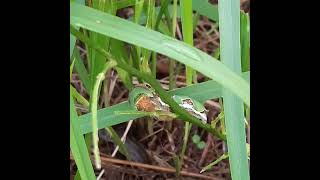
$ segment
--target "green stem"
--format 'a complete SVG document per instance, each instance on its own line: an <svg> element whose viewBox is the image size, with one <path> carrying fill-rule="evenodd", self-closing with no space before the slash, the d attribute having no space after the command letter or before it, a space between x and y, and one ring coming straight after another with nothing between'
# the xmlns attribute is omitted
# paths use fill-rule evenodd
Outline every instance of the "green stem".
<svg viewBox="0 0 320 180"><path fill-rule="evenodd" d="M108 87L109 81L107 77L104 81L103 86L104 100L103 98L105 107L109 106L110 102L110 98L112 97L109 97L109 91Z"/></svg>
<svg viewBox="0 0 320 180"><path fill-rule="evenodd" d="M169 90L172 90L175 86L174 70L174 66L175 64L174 60L170 59L169 62Z"/></svg>
<svg viewBox="0 0 320 180"><path fill-rule="evenodd" d="M72 96L72 97L76 98L76 100L87 108L88 106L89 108L89 102L79 93L77 91L70 83L70 88Z"/></svg>
<svg viewBox="0 0 320 180"><path fill-rule="evenodd" d="M200 173L201 173L210 169L215 165L221 161L229 157L230 156L226 153L227 154L224 154L217 159L213 162L208 165L201 170Z"/></svg>
<svg viewBox="0 0 320 180"><path fill-rule="evenodd" d="M92 115L93 141L94 149L95 165L97 169L100 169L101 167L101 162L99 152L98 143L99 139L98 135L97 116L97 111L98 97L99 87L101 83L105 77L105 74L108 70L109 69L113 67L117 64L115 61L111 60L106 63L102 72L97 75L95 84L94 84L92 97L92 104L91 109Z"/></svg>
<svg viewBox="0 0 320 180"><path fill-rule="evenodd" d="M152 52L152 71L151 69L153 77L156 78L156 72L157 62L156 58L157 54L156 52Z"/></svg>
<svg viewBox="0 0 320 180"><path fill-rule="evenodd" d="M175 86L174 70L175 62L174 60L170 59L169 66L169 90L173 89ZM174 0L173 3L173 8L172 23L172 27L171 31L173 39L175 36L176 31L177 17L177 0Z"/></svg>
<svg viewBox="0 0 320 180"><path fill-rule="evenodd" d="M181 15L182 31L183 37L183 41L192 46L193 46L193 16L192 5L192 1L188 0L182 0L180 1ZM178 171L177 173L179 176L183 162L183 159L187 146L188 139L192 124L189 124L189 122L185 122L185 130L182 149L180 156L180 161ZM190 67L186 66L186 83L188 87L190 84L191 86L195 71Z"/></svg>

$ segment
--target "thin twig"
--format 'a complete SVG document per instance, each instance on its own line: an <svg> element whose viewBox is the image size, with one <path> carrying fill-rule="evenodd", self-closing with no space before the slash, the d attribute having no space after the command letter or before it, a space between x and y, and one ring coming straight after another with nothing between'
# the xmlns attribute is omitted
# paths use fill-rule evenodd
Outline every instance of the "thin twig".
<svg viewBox="0 0 320 180"><path fill-rule="evenodd" d="M121 99L128 91L126 88L125 90L121 91L119 95L117 95L119 96L114 99L112 104L116 104L119 103L119 102Z"/></svg>
<svg viewBox="0 0 320 180"><path fill-rule="evenodd" d="M156 131L151 134L148 134L150 135L143 137L145 138L140 139L139 142L141 142L156 134L163 130L163 128L160 129Z"/></svg>
<svg viewBox="0 0 320 180"><path fill-rule="evenodd" d="M134 120L130 120L128 123L128 124L124 133L122 137L121 136L121 141L124 143L126 139L126 137L132 125L133 121ZM112 156L113 158L116 154L119 148L118 144L117 146L113 153L112 152Z"/></svg>
<svg viewBox="0 0 320 180"><path fill-rule="evenodd" d="M97 180L101 180L100 179L104 173L104 169L102 169L102 170L97 178Z"/></svg>
<svg viewBox="0 0 320 180"><path fill-rule="evenodd" d="M106 157L106 156L101 154L101 162L103 166L105 166L109 164L109 163L125 165L128 165L132 167L136 167L143 168L156 171L160 171L164 173L174 173L177 171L173 168L168 168L152 165L135 162L123 160L115 159ZM222 180L220 178L212 177L213 176L208 176L196 173L189 172L185 170L182 170L179 175L192 177L196 178L207 179L215 180L214 179L218 180ZM71 154L70 155L70 159L73 160L74 160Z"/></svg>
<svg viewBox="0 0 320 180"><path fill-rule="evenodd" d="M180 28L178 24L177 23L176 29L178 30L176 32L180 40L182 40L182 36Z"/></svg>
<svg viewBox="0 0 320 180"><path fill-rule="evenodd" d="M212 134L208 133L207 138L207 140L205 148L202 153L201 158L199 161L198 166L201 167L205 159L206 158L210 148L210 146L213 140L211 135Z"/></svg>

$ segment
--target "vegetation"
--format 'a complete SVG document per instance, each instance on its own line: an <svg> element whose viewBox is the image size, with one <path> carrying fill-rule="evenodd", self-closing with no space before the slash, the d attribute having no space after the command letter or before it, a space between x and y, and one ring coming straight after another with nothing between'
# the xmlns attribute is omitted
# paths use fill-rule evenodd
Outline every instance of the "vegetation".
<svg viewBox="0 0 320 180"><path fill-rule="evenodd" d="M76 0L70 2L70 76L71 80L70 91L70 141L71 157L77 167L74 179L96 179L112 171L107 166L107 162L116 162L109 157L115 157L118 151L124 156L116 156L122 166L128 165L142 167L161 173L167 173L173 176L187 176L203 178L214 177L209 171L223 160L228 159L232 179L249 179L248 151L247 133L249 129L250 92L249 81L250 72L249 51L249 14L240 10L240 0L220 0L217 4L203 0L165 0L161 1L151 0ZM165 142L171 146L168 165L174 166L174 172L159 168L164 160L152 158L152 164L158 164L158 167L147 166L147 161L138 160L131 145L138 142L129 130L146 126L147 132L139 142L151 142L150 137L164 143L163 137L167 137ZM202 155L197 156L199 172L187 173L182 166L186 163L186 152L191 152L193 145ZM157 108L151 112L140 111L135 105L142 96ZM214 149L210 146L214 142L221 142L221 154L207 163L203 158ZM211 52L201 50L196 47L203 37L214 42L218 45L209 48ZM197 35L197 25L205 21L211 24L209 28L203 30L201 35ZM111 153L105 153L100 142L113 144ZM161 64L164 61L168 62L164 69L167 82L163 82L161 76ZM136 86L148 82L148 91L136 91ZM207 123L195 115L207 112ZM104 129L111 138L100 135ZM131 161L126 164L119 158ZM185 104L183 100L190 102L192 106ZM130 164L133 160L142 164ZM212 33L218 38L212 40ZM181 135L174 137L175 131ZM177 101L174 97L183 97ZM174 142L175 137L180 143Z"/></svg>

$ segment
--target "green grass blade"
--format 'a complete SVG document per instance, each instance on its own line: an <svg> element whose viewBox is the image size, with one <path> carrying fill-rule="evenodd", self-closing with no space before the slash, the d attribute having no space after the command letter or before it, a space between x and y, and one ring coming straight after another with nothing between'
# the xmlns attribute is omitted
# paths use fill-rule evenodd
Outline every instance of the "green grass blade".
<svg viewBox="0 0 320 180"><path fill-rule="evenodd" d="M106 127L107 132L110 134L111 138L115 143L116 144L119 146L119 150L130 162L131 158L126 147L121 140L121 139L116 132L112 127Z"/></svg>
<svg viewBox="0 0 320 180"><path fill-rule="evenodd" d="M213 99L218 98L222 96L221 85L212 80L206 82L195 84L190 86L169 91L170 95L185 95L195 99L202 103L209 99ZM98 120L98 127L99 129L129 121L129 120L138 118L144 116L139 114L135 115L121 115L113 113L119 111L123 111L134 110L127 102L123 102L116 105L98 110L97 114ZM91 117L91 112L86 114L79 117L80 121L81 131L84 135L85 134L92 132ZM248 81L249 77L249 73L243 73L243 77Z"/></svg>
<svg viewBox="0 0 320 180"><path fill-rule="evenodd" d="M123 42L116 39L111 39L110 44L110 51L115 57L115 58L123 61L127 60L127 63L129 59L128 54L125 48L125 44ZM127 89L129 89L133 88L132 79L129 73L119 68L115 67L116 71L120 78L123 82Z"/></svg>
<svg viewBox="0 0 320 180"><path fill-rule="evenodd" d="M181 19L182 27L183 41L190 45L191 46L193 46L193 21L192 2L189 0L181 0L180 3ZM193 69L190 67L186 66L186 81L187 85L188 85L192 84L193 76Z"/></svg>
<svg viewBox="0 0 320 180"><path fill-rule="evenodd" d="M218 14L218 7L219 6L210 4L207 0L192 0L192 9L198 13L203 16L205 16L212 20L216 22L218 22L219 19ZM117 4L118 9L126 7L135 5L135 0L128 0L126 1L119 1ZM145 20L146 17L142 15L141 18L140 24L144 24ZM172 5L169 5L168 8L169 14L170 12L172 16ZM177 16L180 17L180 9L178 5L178 7ZM156 7L156 12L159 12L160 10L159 6L157 9Z"/></svg>
<svg viewBox="0 0 320 180"><path fill-rule="evenodd" d="M172 35L171 31L170 31L168 26L161 21L160 21L158 29L160 33L161 32L163 34L168 35L166 36L171 36Z"/></svg>
<svg viewBox="0 0 320 180"><path fill-rule="evenodd" d="M217 22L219 21L218 8L218 6L210 4L207 0L193 0L192 3L193 10L194 10L201 15L205 16L214 21Z"/></svg>
<svg viewBox="0 0 320 180"><path fill-rule="evenodd" d="M183 41L191 46L193 46L193 19L192 2L189 0L180 0L181 21L182 27ZM177 175L180 175L180 173L182 166L183 162L183 158L185 154L186 149L189 137L189 134L192 126L189 122L185 122L184 131L183 144L182 149L180 155L179 163L179 167L175 169L177 169ZM186 67L186 82L187 86L191 85L193 79L194 71L191 67L187 66Z"/></svg>
<svg viewBox="0 0 320 180"><path fill-rule="evenodd" d="M229 155L228 154L224 154L217 159L205 167L200 171L200 173L204 172L210 169L215 165L219 163L221 161L229 157Z"/></svg>
<svg viewBox="0 0 320 180"><path fill-rule="evenodd" d="M195 15L194 13L193 22L193 31L196 31L196 28L200 19L200 15L201 14L197 13Z"/></svg>
<svg viewBox="0 0 320 180"><path fill-rule="evenodd" d="M135 0L118 0L116 3L116 7L119 9L125 8L131 6L133 6L135 4Z"/></svg>
<svg viewBox="0 0 320 180"><path fill-rule="evenodd" d="M72 56L73 50L75 46L76 38L72 35L70 33L70 58ZM85 4L85 0L76 0L76 4L77 3L84 5Z"/></svg>
<svg viewBox="0 0 320 180"><path fill-rule="evenodd" d="M134 15L134 22L137 23L138 23L142 13L143 8L144 0L135 0Z"/></svg>
<svg viewBox="0 0 320 180"><path fill-rule="evenodd" d="M248 158L246 148L246 141L244 117L244 107L243 102L228 89L222 89L223 97L223 101L224 109L225 121L227 136L227 141L229 158L232 180L249 180ZM240 43L240 0L220 0L218 5L219 11L220 44L220 53L221 61L227 66L235 72L239 74L241 73L241 66Z"/></svg>
<svg viewBox="0 0 320 180"><path fill-rule="evenodd" d="M75 69L78 74L80 79L88 93L91 94L91 85L88 73L86 68L80 56L79 52L77 48L75 48L73 52L73 54L75 58Z"/></svg>
<svg viewBox="0 0 320 180"><path fill-rule="evenodd" d="M77 165L78 171L80 175L83 180L90 180L95 179L95 175L94 172L86 145L82 134L80 129L79 122L77 114L72 97L70 95L70 145L71 151Z"/></svg>
<svg viewBox="0 0 320 180"><path fill-rule="evenodd" d="M76 38L72 35L70 33L70 58L71 58L73 51L73 50L75 46Z"/></svg>
<svg viewBox="0 0 320 180"><path fill-rule="evenodd" d="M76 89L70 84L71 93L72 97L73 97L81 104L88 108L89 107L89 103L82 95L78 93Z"/></svg>
<svg viewBox="0 0 320 180"><path fill-rule="evenodd" d="M74 57L70 66L70 81L72 78L72 74L75 60L75 59Z"/></svg>
<svg viewBox="0 0 320 180"><path fill-rule="evenodd" d="M159 24L161 19L162 19L163 13L164 15L165 10L167 10L170 0L163 0L165 1L161 1L161 6L159 11L158 11L155 25L155 29L158 29Z"/></svg>
<svg viewBox="0 0 320 180"><path fill-rule="evenodd" d="M104 65L107 60L104 56L89 48L90 50L88 54L90 58L89 57L90 65L90 84L94 84L96 79L95 79L97 75L101 72ZM93 0L92 2L95 9L100 11L101 13L105 12L111 15L115 15L116 11L115 3L113 1L115 0L109 0L103 1L97 0ZM94 32L90 32L89 35L90 33L89 39L99 46L104 48L107 52L108 50L110 41L110 37Z"/></svg>
<svg viewBox="0 0 320 180"><path fill-rule="evenodd" d="M166 55L191 67L205 75L215 80L230 90L237 95L250 107L250 93L249 84L242 79L241 77L225 66L220 62L201 51L182 42L164 35L158 32L153 31L122 19L90 8L73 3L71 3L71 24L77 26L106 35L110 37L143 47L156 52Z"/></svg>
<svg viewBox="0 0 320 180"><path fill-rule="evenodd" d="M174 69L176 62L172 59L170 59L169 66L169 90L171 90L176 87L176 82L174 74L175 73ZM175 38L176 34L177 20L177 0L173 0L172 18L172 24L171 33L171 37ZM171 129L172 125L171 121L168 125L169 129ZM176 74L178 74L177 71Z"/></svg>
<svg viewBox="0 0 320 180"><path fill-rule="evenodd" d="M154 12L155 0L148 0L147 7L146 11L147 17L146 27L150 29L153 29L155 21ZM149 60L151 53L150 51L146 49L142 49L142 69L140 69L144 72L151 73L151 70L149 64Z"/></svg>
<svg viewBox="0 0 320 180"><path fill-rule="evenodd" d="M241 29L240 30L241 48L241 62L242 70L243 72L251 70L250 69L250 57L249 38L249 30L250 24L249 19L249 15L241 11L240 18L240 25Z"/></svg>

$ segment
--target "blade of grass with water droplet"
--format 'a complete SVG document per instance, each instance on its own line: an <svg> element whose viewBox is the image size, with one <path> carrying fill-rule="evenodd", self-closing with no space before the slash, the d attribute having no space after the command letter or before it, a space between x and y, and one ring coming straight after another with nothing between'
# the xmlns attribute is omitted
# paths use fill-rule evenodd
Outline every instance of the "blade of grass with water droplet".
<svg viewBox="0 0 320 180"><path fill-rule="evenodd" d="M249 84L243 80L240 76L235 73L220 62L201 51L175 39L169 37L157 32L148 29L114 16L94 10L94 9L79 5L72 2L70 6L71 10L71 16L70 21L72 25L79 26L126 42L149 49L168 56L195 69L205 75L215 80L238 96L250 107L250 91ZM101 23L95 23L98 19Z"/></svg>

